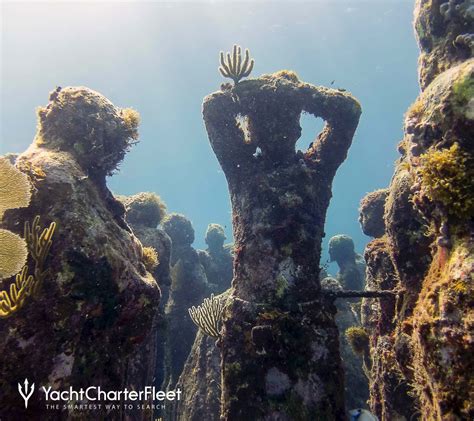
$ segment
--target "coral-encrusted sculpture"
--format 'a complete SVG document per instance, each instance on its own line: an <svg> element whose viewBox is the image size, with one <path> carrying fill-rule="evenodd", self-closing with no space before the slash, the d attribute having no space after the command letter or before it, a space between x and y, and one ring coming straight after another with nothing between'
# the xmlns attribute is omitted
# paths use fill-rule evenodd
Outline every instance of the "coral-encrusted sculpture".
<svg viewBox="0 0 474 421"><path fill-rule="evenodd" d="M164 386L173 389L176 384L193 344L198 329L189 316L188 309L194 305L199 305L208 294L208 286L205 273L200 263L197 251L191 246L194 239L194 229L190 220L181 214L171 213L165 217L162 223L163 230L170 236L172 242L171 265L171 275L172 281L169 298L165 311L168 327L165 362L165 375Z"/></svg>
<svg viewBox="0 0 474 421"><path fill-rule="evenodd" d="M160 296L158 285L142 263L142 246L125 223L123 206L115 200L106 185L106 177L117 165L136 136L136 120L94 90L71 87L54 92L48 105L39 111L39 122L36 140L16 161L16 167L28 176L33 186L30 207L6 211L3 222L6 228L18 232L23 228L19 221L32 221L37 214L47 227L53 220L58 226L49 254L47 267L50 271L33 305L25 305L22 310L0 323L0 373L0 419L69 419L77 415L68 409L56 411L46 407L42 392L34 394L26 410L19 400L18 381L27 378L39 385L50 385L55 389L99 386L104 390L122 390L135 382L126 378L126 366L129 359L146 340L152 329L152 321L156 313ZM80 416L87 420L107 417L103 407L96 411L82 411ZM122 408L117 414L117 418L125 418Z"/></svg>
<svg viewBox="0 0 474 421"><path fill-rule="evenodd" d="M164 364L166 329L164 311L168 296L171 283L170 270L171 238L158 226L166 214L166 206L161 197L152 192L141 192L131 196L119 196L119 200L124 204L126 213L126 220L133 232L143 244L142 260L145 266L154 276L160 288L161 296L159 311L155 316L149 339L141 345L139 349L128 363L128 377L140 380L134 383L136 390L152 384L159 388L163 382L164 374ZM146 419L148 414L135 408L126 415L133 419Z"/></svg>
<svg viewBox="0 0 474 421"><path fill-rule="evenodd" d="M365 326L369 327L372 360L370 409L382 420L415 417L417 407L422 420L461 420L474 418L474 370L473 347L474 291L472 277L474 270L473 174L474 150L474 63L472 43L472 29L474 25L474 9L471 0L417 0L415 8L415 25L420 48L419 73L421 94L406 114L404 136L399 148L401 154L385 200L385 235L369 243L366 250L368 281L372 288L398 290L397 300L364 300L363 310Z"/></svg>
<svg viewBox="0 0 474 421"><path fill-rule="evenodd" d="M340 164L344 161L361 113L360 105L350 94L300 82L293 72L285 71L251 80L242 81L230 89L214 93L205 98L203 108L204 119L211 145L227 178L232 203L235 252L233 291L224 311L224 327L221 341L223 374L222 417L229 420L242 419L344 419L343 384L338 345L338 334L334 321L334 307L322 299L319 281L319 264L326 211L330 201L332 180ZM295 143L301 134L300 117L303 111L326 120L326 126L306 152L295 152Z"/></svg>
<svg viewBox="0 0 474 421"><path fill-rule="evenodd" d="M217 294L219 294L227 290L230 286L233 274L233 258L231 249L232 245L224 245L225 235L223 227L218 224L209 224L206 234L205 239L208 248L205 250L198 250L199 259L205 271L210 288Z"/></svg>
<svg viewBox="0 0 474 421"><path fill-rule="evenodd" d="M332 237L329 241L329 255L332 262L336 261L340 269L337 277L343 287L350 290L363 290L365 286L365 263L360 255L355 252L353 239L345 234L341 234Z"/></svg>

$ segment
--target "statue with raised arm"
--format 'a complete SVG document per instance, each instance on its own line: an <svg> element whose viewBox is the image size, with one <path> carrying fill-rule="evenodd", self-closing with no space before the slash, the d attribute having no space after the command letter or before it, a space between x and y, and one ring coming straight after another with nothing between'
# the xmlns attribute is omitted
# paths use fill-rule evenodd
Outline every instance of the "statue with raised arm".
<svg viewBox="0 0 474 421"><path fill-rule="evenodd" d="M294 72L282 71L276 73L242 81L231 87L225 84L222 91L206 96L203 106L204 119L211 145L227 178L232 205L235 245L233 290L224 310L221 336L218 343L221 348L223 377L221 407L221 419L335 420L344 418L344 393L337 330L334 320L335 306L330 302L323 300L319 280L319 266L326 211L330 202L332 180L338 168L346 157L361 111L359 103L347 92L314 86L300 81ZM305 152L295 151L295 144L301 134L300 117L303 111L325 120L326 126Z"/></svg>

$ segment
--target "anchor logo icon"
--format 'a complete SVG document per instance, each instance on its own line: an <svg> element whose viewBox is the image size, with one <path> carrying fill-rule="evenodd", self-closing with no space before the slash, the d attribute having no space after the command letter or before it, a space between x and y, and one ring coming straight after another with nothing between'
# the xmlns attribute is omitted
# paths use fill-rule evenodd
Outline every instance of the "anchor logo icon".
<svg viewBox="0 0 474 421"><path fill-rule="evenodd" d="M26 409L28 405L28 401L32 395L34 391L35 385L34 383L31 384L31 388L29 389L28 379L25 379L24 384L24 390L23 388L21 384L22 383L18 383L18 389L20 394L23 398L25 402L25 407Z"/></svg>

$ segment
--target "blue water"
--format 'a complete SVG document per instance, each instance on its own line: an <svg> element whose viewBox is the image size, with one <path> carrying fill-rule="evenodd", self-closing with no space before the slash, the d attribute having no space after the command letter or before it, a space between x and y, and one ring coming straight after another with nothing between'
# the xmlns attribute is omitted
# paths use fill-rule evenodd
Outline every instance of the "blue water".
<svg viewBox="0 0 474 421"><path fill-rule="evenodd" d="M404 0L340 1L329 0L308 2L174 2L40 3L2 3L1 94L1 124L0 153L23 151L32 141L35 131L35 106L46 104L49 91L56 86L84 85L103 93L117 105L136 108L141 114L141 141L127 156L119 172L108 181L114 193L131 194L140 191L155 191L163 197L170 210L183 213L191 219L196 231L195 247L205 247L203 239L208 222L224 224L229 239L231 235L230 208L226 182L208 142L201 116L201 104L204 96L218 89L223 80L217 70L219 50L229 50L234 42L249 48L256 61L253 76L282 69L292 69L305 81L315 84L344 88L352 92L362 103L363 113L349 156L335 178L333 197L327 220L326 241L334 234L345 233L353 237L359 252L369 239L362 234L357 221L359 200L368 192L388 185L397 154L396 146L402 135L403 114L418 92L416 65L418 52L412 28L413 2ZM302 118L303 136L296 146L305 148L315 136L322 123L306 115Z"/></svg>

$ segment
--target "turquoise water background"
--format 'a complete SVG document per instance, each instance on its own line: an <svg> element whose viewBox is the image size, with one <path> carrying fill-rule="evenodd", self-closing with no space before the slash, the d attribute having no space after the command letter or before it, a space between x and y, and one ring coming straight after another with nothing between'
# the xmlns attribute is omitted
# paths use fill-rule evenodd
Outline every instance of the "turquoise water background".
<svg viewBox="0 0 474 421"><path fill-rule="evenodd" d="M217 71L219 50L229 50L235 42L249 48L256 61L252 76L292 68L305 82L346 89L354 94L362 104L363 115L347 160L340 169L334 182L333 198L327 217L325 243L333 234L344 233L354 237L357 250L361 252L369 238L363 235L357 222L359 201L368 192L387 185L393 172L393 162L397 157L396 146L402 135L403 114L418 94L416 67L418 52L412 26L413 2L404 0L332 1L304 2L130 2L2 3L0 153L23 151L32 141L35 131L35 106L47 104L48 92L57 86L85 85L102 93L118 106L135 108L141 113L140 142L130 151L117 174L107 182L114 193L131 194L141 191L155 191L163 197L170 211L184 213L192 220L196 233L195 247L205 248L203 238L208 222L224 224L229 240L231 236L230 207L226 181L208 142L201 115L201 104L204 96L218 89L224 80ZM303 135L297 146L305 148L323 125L319 121L305 115L302 119Z"/></svg>

